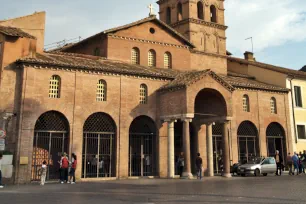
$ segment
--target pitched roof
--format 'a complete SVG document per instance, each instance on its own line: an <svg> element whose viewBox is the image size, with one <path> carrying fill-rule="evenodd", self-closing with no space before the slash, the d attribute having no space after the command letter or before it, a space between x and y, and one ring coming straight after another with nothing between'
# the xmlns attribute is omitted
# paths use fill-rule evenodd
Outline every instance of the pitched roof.
<svg viewBox="0 0 306 204"><path fill-rule="evenodd" d="M306 79L306 72L299 71L286 68L272 65L254 61L249 61L244 59L232 57L228 57L229 62L230 61L237 62L241 64L251 65L256 66L273 71L275 71L281 73L286 74L289 76L291 76Z"/></svg>
<svg viewBox="0 0 306 204"><path fill-rule="evenodd" d="M4 35L16 37L20 37L24 38L23 37L32 39L36 39L35 37L23 31L19 28L5 26L1 26L0 24L0 33L4 34Z"/></svg>
<svg viewBox="0 0 306 204"><path fill-rule="evenodd" d="M142 24L148 22L153 21L164 27L166 29L172 34L177 37L181 40L188 45L192 47L196 47L190 41L181 34L171 27L165 23L158 19L157 19L155 15L152 15L152 16L136 21L132 23L117 27L103 31L87 38L69 47L70 48L80 44L88 40L97 36L105 34L109 34L125 29ZM65 49L66 48L62 49L65 50Z"/></svg>
<svg viewBox="0 0 306 204"><path fill-rule="evenodd" d="M48 68L57 68L57 67L65 69L81 70L85 72L101 72L110 74L123 75L138 76L150 78L156 78L170 81L165 86L161 87L159 91L170 91L186 87L205 77L203 76L209 75L219 82L229 90L232 91L236 88L247 88L251 89L281 92L288 92L288 89L283 88L268 84L256 81L254 77L246 75L230 72L226 75L219 75L210 70L182 72L170 69L158 68L152 68L136 65L114 60L110 60L100 57L80 54L57 52L49 52L45 53L37 53L35 58L24 58L17 60L17 63L22 63L26 65L37 66Z"/></svg>
<svg viewBox="0 0 306 204"><path fill-rule="evenodd" d="M17 60L17 63L23 63L32 65L36 65L44 67L58 67L74 69L87 71L108 73L138 76L156 78L164 79L169 80L174 79L178 72L174 70L169 69L153 68L137 65L132 65L132 64L114 60L110 60L100 57L80 54L76 54L59 52L50 52L46 53L37 53L35 58L24 58Z"/></svg>
<svg viewBox="0 0 306 204"><path fill-rule="evenodd" d="M233 72L228 72L228 74L226 75L220 75L221 78L225 81L231 85L236 88L246 88L260 90L272 91L283 92L288 92L289 90L290 89L280 87L265 83L257 81L256 80L255 78L247 75L238 74Z"/></svg>
<svg viewBox="0 0 306 204"><path fill-rule="evenodd" d="M234 87L225 81L215 73L212 71L208 69L207 70L199 71L192 71L180 73L174 80L165 85L158 90L162 92L165 91L171 91L180 89L185 88L191 85L200 80L204 77L208 75L212 76L212 77L218 81L230 91L234 91Z"/></svg>

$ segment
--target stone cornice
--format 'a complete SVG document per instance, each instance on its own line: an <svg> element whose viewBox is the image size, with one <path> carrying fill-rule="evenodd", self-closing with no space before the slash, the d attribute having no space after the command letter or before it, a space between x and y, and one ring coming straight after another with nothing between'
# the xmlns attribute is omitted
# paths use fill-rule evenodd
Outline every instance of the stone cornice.
<svg viewBox="0 0 306 204"><path fill-rule="evenodd" d="M229 58L225 55L223 55L215 53L210 53L202 51L199 51L194 49L190 49L190 52L196 54L206 55L211 56L223 58Z"/></svg>
<svg viewBox="0 0 306 204"><path fill-rule="evenodd" d="M199 19L187 18L189 19L185 19L181 21L177 22L173 24L171 24L171 27L175 28L177 26L188 23L194 23L207 26L223 30L225 30L229 27L227 26L211 22L209 22Z"/></svg>
<svg viewBox="0 0 306 204"><path fill-rule="evenodd" d="M185 46L173 44L161 42L148 40L144 39L133 38L131 37L121 36L109 34L108 36L112 38L125 40L134 41L142 43L154 44L163 46L174 47L184 49L190 49L190 47L189 46Z"/></svg>

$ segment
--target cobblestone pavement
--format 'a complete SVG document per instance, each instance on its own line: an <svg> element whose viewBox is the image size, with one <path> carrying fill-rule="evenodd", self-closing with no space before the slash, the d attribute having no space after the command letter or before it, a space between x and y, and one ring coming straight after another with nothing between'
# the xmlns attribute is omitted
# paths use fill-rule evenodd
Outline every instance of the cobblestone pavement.
<svg viewBox="0 0 306 204"><path fill-rule="evenodd" d="M196 180L184 180L176 179L172 180L162 179L117 180L116 181L84 182L75 185L63 184L48 184L41 186L35 184L15 186L8 186L0 190L0 204L15 204L19 203L26 204L41 204L70 203L77 204L86 203L84 204L97 203L117 204L124 203L132 204L183 203L181 204L190 203L194 204L201 203L241 203L245 204L262 203L287 203L306 203L306 176L282 176L280 177L272 176L266 177L236 177L229 179L219 177L211 178L206 178L202 181Z"/></svg>

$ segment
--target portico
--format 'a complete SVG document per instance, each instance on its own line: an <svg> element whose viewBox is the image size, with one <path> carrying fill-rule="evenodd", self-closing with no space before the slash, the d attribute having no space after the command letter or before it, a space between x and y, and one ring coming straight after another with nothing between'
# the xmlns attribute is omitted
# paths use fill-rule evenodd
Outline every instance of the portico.
<svg viewBox="0 0 306 204"><path fill-rule="evenodd" d="M170 104L166 109L161 108L165 115L160 118L168 124L168 178L173 178L175 175L175 157L174 153L175 145L175 132L177 131L174 124L179 122L182 123L182 150L184 157L184 170L183 177L187 178L191 178L195 172L192 167L196 157L196 153L200 153L203 160L204 173L208 176L214 176L213 144L212 127L214 123L222 123L222 161L224 168L222 174L225 177L230 177L230 158L229 135L229 129L228 125L231 119L231 95L233 88L224 82L212 72L207 70L196 73L192 72L184 74L176 81L170 83L176 83L167 85L173 88L166 90L167 84L162 90L166 91L161 93L161 102ZM184 81L185 85L179 84Z"/></svg>

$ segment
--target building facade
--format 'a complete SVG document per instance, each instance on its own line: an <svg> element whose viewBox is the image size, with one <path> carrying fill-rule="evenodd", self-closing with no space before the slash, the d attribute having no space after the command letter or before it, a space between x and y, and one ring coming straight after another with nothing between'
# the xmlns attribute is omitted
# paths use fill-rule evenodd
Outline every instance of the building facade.
<svg viewBox="0 0 306 204"><path fill-rule="evenodd" d="M79 163L76 174L79 179L107 179L137 177L151 177L172 178L178 174L176 163L179 156L182 152L185 160L184 177L191 177L196 172L195 165L196 152L201 154L206 175L211 176L218 172L226 177L230 177L230 166L238 161L245 162L256 156L274 156L277 149L284 156L293 150L292 124L290 110L290 90L285 86L266 82L248 73L243 64L234 62L226 50L226 42L223 1L216 0L198 1L158 1L160 8L160 20L153 15L133 23L104 31L75 44L69 45L57 51L42 52L36 47L40 35L34 33L28 34L25 30L4 26L0 27L1 63L0 99L1 103L0 110L1 114L12 113L16 114L8 121L0 118L8 134L7 149L14 153L14 183L25 183L38 180L41 163L46 160L48 164L48 180L58 179L61 152L76 153ZM223 163L224 169L220 168Z"/></svg>

